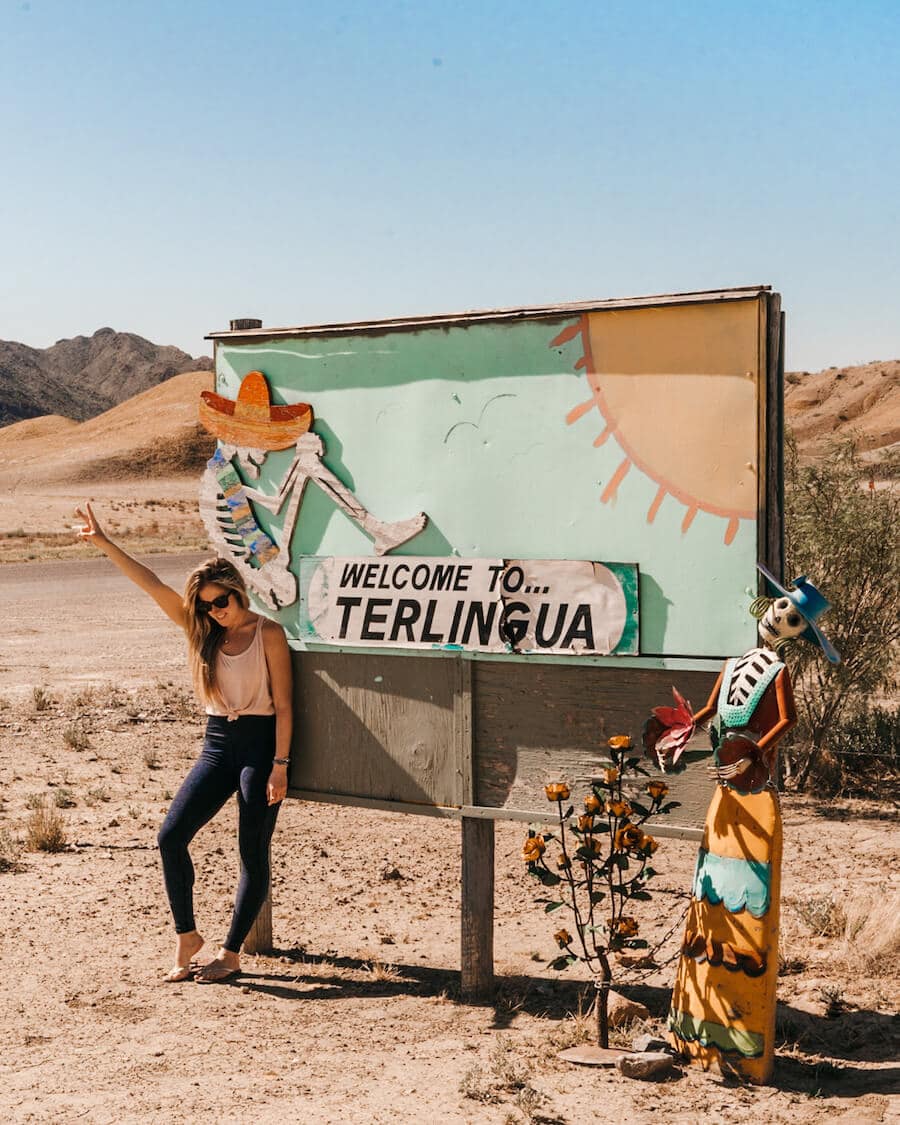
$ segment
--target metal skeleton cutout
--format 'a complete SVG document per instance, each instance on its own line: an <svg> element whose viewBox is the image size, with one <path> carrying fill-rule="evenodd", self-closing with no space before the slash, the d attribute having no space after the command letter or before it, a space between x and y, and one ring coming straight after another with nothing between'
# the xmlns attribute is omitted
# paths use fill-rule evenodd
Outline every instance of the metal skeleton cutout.
<svg viewBox="0 0 900 1125"><path fill-rule="evenodd" d="M307 484L313 482L374 541L375 554L383 555L407 542L425 528L428 518L423 512L405 521L387 522L377 520L323 463L324 447L321 437L310 432L314 415L310 404L272 405L265 375L254 370L243 378L236 401L209 391L202 392L199 413L200 423L219 439L219 446L208 463L201 480L200 513L214 548L234 563L250 588L269 609L276 610L295 602L298 595L297 580L291 569L291 542ZM236 468L247 478L257 480L268 452L292 447L295 454L275 494L246 486ZM278 546L260 527L253 512L257 504L278 515L285 508L282 543Z"/></svg>
<svg viewBox="0 0 900 1125"><path fill-rule="evenodd" d="M762 567L758 567L779 595L770 602L760 598L750 610L760 613L758 646L726 662L706 705L695 713L676 692L676 708L657 708L643 730L645 749L663 766L676 760L697 726L709 720L716 786L707 815L693 880L690 903L668 1021L670 1041L680 1052L707 1067L713 1063L752 1082L768 1082L774 1063L776 995L783 832L778 796L771 778L777 744L796 719L789 673L780 656L784 643L800 637L819 646L831 663L841 659L816 622L830 604L804 575L787 590Z"/></svg>

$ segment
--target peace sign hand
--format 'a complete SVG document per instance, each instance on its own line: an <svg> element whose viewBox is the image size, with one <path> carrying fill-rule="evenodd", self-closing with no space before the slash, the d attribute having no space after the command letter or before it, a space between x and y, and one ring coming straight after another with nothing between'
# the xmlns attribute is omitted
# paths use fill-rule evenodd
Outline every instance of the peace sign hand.
<svg viewBox="0 0 900 1125"><path fill-rule="evenodd" d="M107 541L107 537L95 516L89 502L85 502L83 508L76 508L75 515L84 521L84 525L75 529L79 539L95 544Z"/></svg>

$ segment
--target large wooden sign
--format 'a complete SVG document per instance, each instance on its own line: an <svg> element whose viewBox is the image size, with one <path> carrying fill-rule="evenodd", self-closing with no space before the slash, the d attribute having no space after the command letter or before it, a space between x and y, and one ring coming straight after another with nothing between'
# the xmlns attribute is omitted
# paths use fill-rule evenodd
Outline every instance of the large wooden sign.
<svg viewBox="0 0 900 1125"><path fill-rule="evenodd" d="M537 817L548 810L542 787L549 780L587 781L598 769L606 736L638 732L649 707L668 701L672 683L696 703L705 699L723 658L753 644L754 630L746 609L757 588L756 561L780 573L781 318L779 297L763 287L375 322L278 329L241 327L215 334L216 392L204 397L203 420L221 439L204 478L201 506L213 544L238 562L261 608L281 621L296 652L298 754L293 755L292 792L321 799L451 815ZM702 769L683 774L672 789L683 805L678 830L698 830L711 786Z"/></svg>

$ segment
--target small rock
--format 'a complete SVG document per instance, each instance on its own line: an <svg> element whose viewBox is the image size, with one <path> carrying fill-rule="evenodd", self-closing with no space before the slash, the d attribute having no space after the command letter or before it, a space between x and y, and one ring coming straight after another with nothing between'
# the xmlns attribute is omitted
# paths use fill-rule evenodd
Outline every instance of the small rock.
<svg viewBox="0 0 900 1125"><path fill-rule="evenodd" d="M383 881L399 880L403 880L404 877L398 868L395 866L386 865L381 872L381 877Z"/></svg>
<svg viewBox="0 0 900 1125"><path fill-rule="evenodd" d="M616 1061L616 1066L623 1076L636 1079L645 1080L660 1077L669 1071L672 1065L672 1056L664 1052L646 1052L623 1055Z"/></svg>
<svg viewBox="0 0 900 1125"><path fill-rule="evenodd" d="M639 1053L650 1052L665 1052L669 1050L669 1044L663 1039L657 1036L650 1034L644 1034L635 1038L632 1042L632 1051Z"/></svg>
<svg viewBox="0 0 900 1125"><path fill-rule="evenodd" d="M610 1027L617 1028L635 1020L650 1019L650 1012L646 1006L636 1001L630 1000L618 993L610 990L608 1002L608 1015Z"/></svg>

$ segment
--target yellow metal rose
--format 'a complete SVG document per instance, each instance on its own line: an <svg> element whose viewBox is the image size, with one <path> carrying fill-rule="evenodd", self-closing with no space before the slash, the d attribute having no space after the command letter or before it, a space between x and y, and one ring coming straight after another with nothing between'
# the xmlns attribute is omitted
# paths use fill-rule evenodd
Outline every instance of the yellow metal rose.
<svg viewBox="0 0 900 1125"><path fill-rule="evenodd" d="M612 785L619 779L619 770L615 767L611 767L604 770L604 780L607 785Z"/></svg>
<svg viewBox="0 0 900 1125"><path fill-rule="evenodd" d="M587 813L592 814L599 812L602 806L602 803L596 795L592 793L584 799L584 806Z"/></svg>
<svg viewBox="0 0 900 1125"><path fill-rule="evenodd" d="M578 828L583 832L589 832L593 831L594 825L594 819L592 814L587 814L578 817Z"/></svg>
<svg viewBox="0 0 900 1125"><path fill-rule="evenodd" d="M623 818L629 816L632 811L631 807L627 801L621 800L610 800L606 802L606 812L610 815L617 818Z"/></svg>
<svg viewBox="0 0 900 1125"><path fill-rule="evenodd" d="M564 783L552 783L545 786L545 793L548 800L553 802L569 800L570 792L569 786Z"/></svg>
<svg viewBox="0 0 900 1125"><path fill-rule="evenodd" d="M669 790L668 786L665 782L658 780L653 780L648 783L646 788L648 793L654 801L661 801L667 795Z"/></svg>
<svg viewBox="0 0 900 1125"><path fill-rule="evenodd" d="M542 835L535 835L527 838L523 844L522 855L523 862L530 863L537 862L546 850L546 844Z"/></svg>
<svg viewBox="0 0 900 1125"><path fill-rule="evenodd" d="M561 949L567 947L570 943L572 939L568 931L564 927L552 935Z"/></svg>
<svg viewBox="0 0 900 1125"><path fill-rule="evenodd" d="M556 864L559 869L565 870L571 867L571 861L569 857L565 855L560 855L557 859Z"/></svg>
<svg viewBox="0 0 900 1125"><path fill-rule="evenodd" d="M616 931L620 936L627 937L634 937L638 932L639 927L637 921L631 917L623 916L618 921L616 925Z"/></svg>
<svg viewBox="0 0 900 1125"><path fill-rule="evenodd" d="M628 822L616 831L614 839L614 846L616 850L621 851L633 850L639 848L644 835L640 828Z"/></svg>
<svg viewBox="0 0 900 1125"><path fill-rule="evenodd" d="M630 735L617 735L608 739L607 744L611 749L620 751L627 750L632 748L632 741Z"/></svg>

